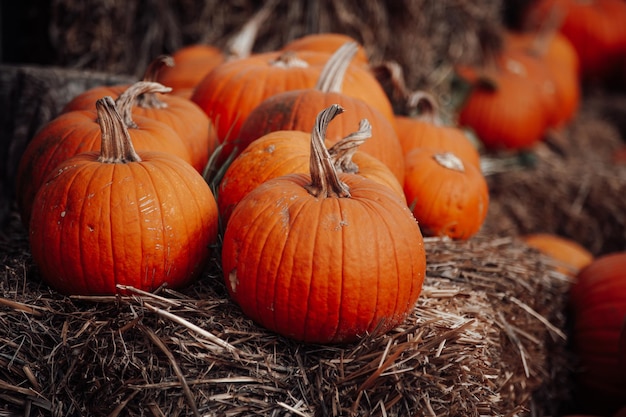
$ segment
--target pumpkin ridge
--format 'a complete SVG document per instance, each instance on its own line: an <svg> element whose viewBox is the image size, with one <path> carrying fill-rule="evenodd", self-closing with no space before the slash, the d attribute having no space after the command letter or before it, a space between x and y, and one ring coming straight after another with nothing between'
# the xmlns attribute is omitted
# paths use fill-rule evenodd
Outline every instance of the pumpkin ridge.
<svg viewBox="0 0 626 417"><path fill-rule="evenodd" d="M311 241L313 246L316 250L317 254L311 252L311 256L307 256L306 262L309 263L308 285L306 296L303 300L305 314L303 322L303 337L308 340L310 335L314 330L318 334L323 329L312 329L310 323L311 313L319 314L319 303L312 299L314 284L316 281L316 276L319 276L320 262L316 262L319 254L325 252L319 249L327 246L324 244L329 238L320 233L322 217L325 213L324 206L329 199L327 198L322 200L322 204L310 204L311 200L306 201L303 205L303 209L306 209L308 218L316 220L309 222L308 226L312 232L308 237ZM312 214L312 208L316 208L317 214ZM325 266L328 270L328 262ZM290 313L288 317L294 317ZM327 312L328 305L325 306ZM313 198L317 199L317 197L310 196ZM326 273L325 277L330 274Z"/></svg>

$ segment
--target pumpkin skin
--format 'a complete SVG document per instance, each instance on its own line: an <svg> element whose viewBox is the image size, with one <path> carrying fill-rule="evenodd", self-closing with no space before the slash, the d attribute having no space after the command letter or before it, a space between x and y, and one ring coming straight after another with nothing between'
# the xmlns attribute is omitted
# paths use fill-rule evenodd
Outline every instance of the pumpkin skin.
<svg viewBox="0 0 626 417"><path fill-rule="evenodd" d="M438 150L442 152L452 152L464 161L473 165L480 170L480 154L477 148L460 128L453 126L449 126L438 124L432 121L403 115L396 115L396 128L402 149L405 155L415 148L429 148Z"/></svg>
<svg viewBox="0 0 626 417"><path fill-rule="evenodd" d="M33 199L40 186L44 183L46 178L61 162L80 153L100 150L101 138L101 129L97 119L97 112L93 111L73 111L61 114L43 126L27 146L20 160L17 173L16 184L18 206L23 223L28 226ZM132 119L136 126L128 129L137 150L152 150L166 152L179 157L191 164L191 157L187 148L177 133L170 126L150 118L137 116Z"/></svg>
<svg viewBox="0 0 626 417"><path fill-rule="evenodd" d="M626 405L626 252L617 252L598 257L579 272L571 288L571 303L573 319L573 349L580 363L577 378L581 399L595 412L602 414L609 414Z"/></svg>
<svg viewBox="0 0 626 417"><path fill-rule="evenodd" d="M245 195L267 180L294 173L309 173L310 145L310 134L302 131L273 131L254 141L229 165L219 185L218 200L218 207L223 223L227 224L233 210ZM399 196L404 200L404 190L393 173L385 164L368 154L357 150L352 156L351 161L356 167L357 171L353 172L388 186ZM333 147L329 151L334 158Z"/></svg>
<svg viewBox="0 0 626 417"><path fill-rule="evenodd" d="M414 218L402 200L387 187L357 175L349 174L336 175L318 146L312 152L311 174L293 174L267 181L244 197L233 212L224 235L222 253L222 263L227 287L231 296L241 307L244 313L261 325L284 336L298 340L317 343L345 343L357 340L368 333L387 331L401 323L412 309L420 293L425 273L425 255L421 233ZM321 114L320 119L327 117L330 107ZM318 164L323 164L321 178Z"/></svg>
<svg viewBox="0 0 626 417"><path fill-rule="evenodd" d="M354 38L345 34L328 32L330 33L314 33L305 35L292 40L285 44L281 49L283 51L307 51L324 52L329 54L333 53L343 45L350 42L357 42ZM355 63L368 67L369 65L369 59L363 45L359 43L357 52L354 58Z"/></svg>
<svg viewBox="0 0 626 417"><path fill-rule="evenodd" d="M264 53L253 54L248 57L224 63L213 69L197 86L191 98L206 113L216 126L219 142L238 137L241 126L254 108L264 100L275 94L287 91L314 87L324 66L330 57L328 53L304 51L297 52L289 51L273 51ZM370 102L393 123L393 110L390 102L382 87L369 71L357 65L352 65L346 72L343 88L345 94Z"/></svg>
<svg viewBox="0 0 626 417"><path fill-rule="evenodd" d="M349 135L362 119L367 119L372 125L372 138L360 146L359 150L375 157L389 167L401 184L404 180L404 160L400 143L395 130L395 126L388 121L387 117L368 102L343 92L343 81L357 47L355 43L348 43L341 47L329 60L322 70L315 87L282 92L269 97L252 110L242 125L240 131L233 144L243 150L253 141L263 135L273 131L282 130L311 131L318 111L335 103L349 111L328 127L326 139L332 144Z"/></svg>
<svg viewBox="0 0 626 417"><path fill-rule="evenodd" d="M31 252L44 280L59 291L68 294L113 294L121 292L117 285L132 286L149 292L164 284L174 289L183 286L200 273L209 256L209 247L217 239L217 206L210 189L200 174L181 158L162 152L141 152L135 155L128 134L123 137L126 149L110 151L112 145L104 143L116 140L117 131L103 127L101 153L86 152L64 161L56 172L52 173L35 197L30 227ZM100 100L99 119L105 124L123 126L121 119L111 121L115 116L115 107L110 97Z"/></svg>
<svg viewBox="0 0 626 417"><path fill-rule="evenodd" d="M575 276L579 270L586 266L593 261L593 255L585 247L570 239L550 233L535 233L522 236L522 240L529 246L534 248L554 259L557 263L557 269L562 272L571 276Z"/></svg>
<svg viewBox="0 0 626 417"><path fill-rule="evenodd" d="M470 164L464 164L461 159L449 152L443 153L429 148L415 148L406 155L406 175L404 189L407 202L419 224L424 235L437 236L447 236L454 239L464 240L468 239L479 231L486 217L489 203L489 190L485 179L481 172L474 166Z"/></svg>

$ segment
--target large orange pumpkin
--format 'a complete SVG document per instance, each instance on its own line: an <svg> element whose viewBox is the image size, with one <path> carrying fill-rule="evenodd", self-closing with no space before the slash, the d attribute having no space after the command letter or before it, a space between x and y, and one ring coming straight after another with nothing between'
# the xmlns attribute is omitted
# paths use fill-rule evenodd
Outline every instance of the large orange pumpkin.
<svg viewBox="0 0 626 417"><path fill-rule="evenodd" d="M421 290L425 272L425 255L422 236L415 220L402 200L388 187L357 175L336 173L323 142L325 125L341 110L338 106L332 106L321 113L311 140L311 173L285 176L265 182L243 198L232 214L224 235L222 253L222 265L229 294L241 307L244 313L263 326L287 337L308 342L325 343L341 343L354 341L368 334L387 331L401 324L412 310Z"/></svg>
<svg viewBox="0 0 626 417"><path fill-rule="evenodd" d="M346 109L345 117L328 127L326 139L332 144L351 133L360 120L367 119L372 125L372 138L359 147L360 151L368 153L386 164L396 176L401 184L404 180L404 161L401 146L394 127L389 121L373 104L372 99L366 101L343 92L344 77L351 66L350 62L357 50L357 44L353 42L342 45L324 66L315 87L293 90L275 94L262 102L249 113L233 143L242 150L255 139L269 132L279 130L295 130L311 132L318 110L336 103ZM363 84L363 89L369 89L371 84ZM377 85L377 81L371 80Z"/></svg>
<svg viewBox="0 0 626 417"><path fill-rule="evenodd" d="M220 143L238 137L241 126L254 108L264 100L275 94L291 90L310 88L314 87L324 66L331 55L323 52L299 51L274 51L263 53L253 54L249 57L223 63L212 70L197 86L191 99L203 109L216 126ZM343 85L343 92L348 95L362 99L367 102L372 102L393 124L393 110L390 102L382 87L372 73L360 66L354 65L348 68Z"/></svg>
<svg viewBox="0 0 626 417"><path fill-rule="evenodd" d="M303 131L288 131L284 130L271 132L252 142L228 167L219 185L218 192L218 205L223 224L227 223L234 208L244 196L261 184L270 179L294 173L310 173L310 134ZM338 172L358 174L386 185L393 189L404 201L404 192L402 186L393 173L385 164L369 154L356 150L371 134L371 127L366 120L362 120L359 131L345 137L330 147L329 153Z"/></svg>
<svg viewBox="0 0 626 417"><path fill-rule="evenodd" d="M56 171L49 176L35 197L30 225L30 242L32 255L44 279L53 287L66 294L112 294L121 292L117 285L132 286L149 292L164 284L176 289L187 283L201 272L209 256L210 247L217 239L217 206L210 189L200 174L181 158L162 152L135 152L128 132L110 96L98 101L98 120L101 127L101 152L83 153L62 162Z"/></svg>
<svg viewBox="0 0 626 417"><path fill-rule="evenodd" d="M622 407L626 406L626 252L617 252L598 257L579 272L571 288L571 302L573 318L573 332L572 339L574 351L577 355L580 364L577 376L581 401L589 408L590 412L601 414L610 414Z"/></svg>
<svg viewBox="0 0 626 417"><path fill-rule="evenodd" d="M446 236L456 239L468 239L479 231L486 217L489 203L489 190L484 176L474 165L464 162L451 152L442 152L427 148L415 148L406 155L406 174L404 188L407 202L425 235L436 236Z"/></svg>
<svg viewBox="0 0 626 417"><path fill-rule="evenodd" d="M27 146L18 165L16 190L19 210L24 223L28 224L34 196L49 174L56 169L60 163L69 158L80 153L100 150L101 134L97 111L83 110L63 113L43 126ZM191 157L188 149L179 136L170 126L150 118L138 116L131 117L131 110L128 106L119 110L123 118L129 123L127 127L137 150L156 150L166 152L178 156L191 164ZM163 91L170 91L159 84L151 83L150 88ZM133 100L126 100L127 104Z"/></svg>

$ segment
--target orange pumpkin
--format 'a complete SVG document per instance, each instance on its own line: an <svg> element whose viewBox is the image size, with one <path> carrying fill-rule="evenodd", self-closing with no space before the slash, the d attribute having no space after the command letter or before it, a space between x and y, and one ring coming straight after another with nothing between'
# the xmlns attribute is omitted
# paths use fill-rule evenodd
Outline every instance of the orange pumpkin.
<svg viewBox="0 0 626 417"><path fill-rule="evenodd" d="M529 246L534 248L556 261L558 270L569 275L574 276L578 273L578 271L593 261L593 255L586 248L574 241L564 237L549 233L535 233L522 236L522 240Z"/></svg>
<svg viewBox="0 0 626 417"><path fill-rule="evenodd" d="M252 142L228 167L219 185L218 205L223 224L227 223L234 208L244 196L261 184L270 179L294 173L308 173L310 160L310 134L303 131L288 131L284 130L271 132ZM338 172L358 174L386 185L393 190L404 200L403 188L389 168L382 162L368 154L356 149L371 136L371 127L367 120L362 120L359 131L349 135L334 144L329 150L331 157Z"/></svg>
<svg viewBox="0 0 626 417"><path fill-rule="evenodd" d="M244 313L261 325L284 336L307 342L324 343L342 343L354 341L368 334L387 331L401 324L412 310L421 290L425 273L425 255L422 236L415 220L402 200L388 187L355 174L336 174L323 141L325 126L342 108L333 105L320 114L311 138L311 174L294 174L270 180L262 184L244 197L234 210L225 230L222 251L222 266L229 295L241 306Z"/></svg>
<svg viewBox="0 0 626 417"><path fill-rule="evenodd" d="M195 104L189 100L178 96L155 91L157 83L145 81L145 79L154 77L144 77L144 80L130 85L123 85L108 87L97 87L86 91L80 94L67 104L64 111L85 110L95 110L95 104L98 99L109 95L118 101L118 106L130 109L132 116L147 117L164 123L171 127L180 137L188 149L192 166L199 172L203 172L210 156L218 146L217 139L217 134L213 125L206 114ZM158 60L166 60L167 57L162 57Z"/></svg>
<svg viewBox="0 0 626 417"><path fill-rule="evenodd" d="M504 56L499 59L494 67L485 70L465 67L457 67L457 73L474 85L468 97L459 110L458 122L461 127L470 127L488 150L517 150L531 148L542 140L552 115L546 107L547 100L543 91L539 89L537 81L528 77L526 67L517 59Z"/></svg>
<svg viewBox="0 0 626 417"><path fill-rule="evenodd" d="M548 124L555 127L561 127L571 121L579 107L581 98L581 92L578 56L570 41L554 27L546 29L523 32L505 32L505 53L516 57L526 64L526 70L535 71L531 76L536 78L539 86L543 91L551 116Z"/></svg>
<svg viewBox="0 0 626 417"><path fill-rule="evenodd" d="M323 52L331 54L347 43L356 42L354 38L346 34L329 32L331 33L314 33L305 35L292 40L285 44L281 49L283 51L308 51ZM358 43L358 50L354 58L355 63L368 67L369 65L369 59L365 50L362 44Z"/></svg>
<svg viewBox="0 0 626 417"><path fill-rule="evenodd" d="M328 53L305 51L275 51L255 54L248 57L224 63L212 70L198 85L191 99L203 109L216 126L220 143L238 137L241 126L254 108L267 98L275 94L291 90L310 88L314 87L324 66L330 57ZM375 103L375 107L393 123L393 108L382 87L371 73L360 66L354 65L348 68L343 85L343 92L347 95L360 98L367 102Z"/></svg>
<svg viewBox="0 0 626 417"><path fill-rule="evenodd" d="M577 374L581 402L587 405L592 412L608 416L626 405L626 252L618 252L600 256L587 266L580 270L571 288L571 301L573 320L573 331L572 340L574 352L577 356L580 364Z"/></svg>
<svg viewBox="0 0 626 417"><path fill-rule="evenodd" d="M83 110L63 113L43 126L27 146L18 165L16 190L19 210L24 223L28 224L34 196L49 174L54 171L61 162L80 153L99 150L101 141L100 125L97 120L98 116L95 111ZM166 152L177 156L191 164L192 160L188 149L179 136L170 126L153 119L139 116L131 117L131 108L128 106L118 109L122 116L129 123L127 127L137 150L156 150ZM159 84L148 83L149 91L170 91ZM129 103L134 100L130 99L124 102Z"/></svg>
<svg viewBox="0 0 626 417"><path fill-rule="evenodd" d="M425 235L436 236L447 236L454 239L468 239L479 231L486 217L489 203L489 193L486 181L481 172L473 165L465 163L451 152L442 153L436 150L427 148L415 148L406 155L406 173L404 189L407 202Z"/></svg>
<svg viewBox="0 0 626 417"><path fill-rule="evenodd" d="M149 292L166 283L171 288L181 287L200 273L209 256L209 247L217 239L217 206L210 189L199 173L181 158L162 152L135 152L128 132L110 96L98 101L98 120L101 127L101 152L89 152L64 160L48 178L35 197L30 225L30 240L32 256L44 279L54 288L66 294L112 294L121 292L117 285L132 286Z"/></svg>
<svg viewBox="0 0 626 417"><path fill-rule="evenodd" d="M466 162L476 166L480 171L480 154L478 148L468 137L463 130L456 126L443 124L438 111L438 107L433 98L426 93L420 94L414 93L415 107L419 109L419 114L414 116L396 115L396 129L404 155L416 148L428 148L435 149L441 152L451 152Z"/></svg>
<svg viewBox="0 0 626 417"><path fill-rule="evenodd" d="M228 60L243 58L250 55L260 27L265 23L277 1L267 1L253 16L229 41L225 49L212 45L197 43L183 46L172 53L173 65L162 69L155 80L164 85L172 88L172 94L190 99L196 86L213 68Z"/></svg>
<svg viewBox="0 0 626 417"><path fill-rule="evenodd" d="M239 134L233 142L242 150L257 138L272 131L281 130L297 130L310 132L318 109L327 107L332 104L337 104L347 109L345 117L328 127L327 140L332 144L349 134L361 119L366 119L372 124L372 138L359 147L360 151L368 153L386 164L396 176L401 184L404 179L404 162L401 146L394 127L383 114L372 105L372 100L366 101L342 92L344 77L350 66L350 61L357 49L356 43L352 42L344 45L332 56L324 67L315 87L282 92L269 97L252 110L242 125ZM368 84L363 84L363 89L369 89Z"/></svg>

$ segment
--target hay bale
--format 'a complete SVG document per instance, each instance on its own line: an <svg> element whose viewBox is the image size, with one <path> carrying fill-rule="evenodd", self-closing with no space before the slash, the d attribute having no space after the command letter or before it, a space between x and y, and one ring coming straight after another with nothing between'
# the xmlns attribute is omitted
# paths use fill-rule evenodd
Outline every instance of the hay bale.
<svg viewBox="0 0 626 417"><path fill-rule="evenodd" d="M624 96L619 94L612 96L604 93L601 98L593 96L586 102L574 121L562 131L549 133L544 141L531 151L532 164L524 166L517 164L504 164L506 168L502 171L498 168L505 161L515 160L520 155L491 155L486 158L486 169L500 171L488 176L491 200L488 219L484 231L494 235L507 236L540 232L551 232L570 238L580 243L596 255L617 251L626 250L626 198L626 165L613 163L612 158L615 151L626 144L624 133L619 129L626 117L626 107L614 103L624 103Z"/></svg>
<svg viewBox="0 0 626 417"><path fill-rule="evenodd" d="M216 265L199 280L180 292L164 288L152 295L134 291L130 297L63 297L41 282L29 256L26 235L14 213L11 229L0 240L0 261L6 266L0 273L0 399L0 413L51 416L86 415L171 415L232 415L352 416L371 415L477 416L550 415L568 395L565 320L564 309L569 280L540 255L512 238L493 239L482 234L465 243L432 238L426 240L428 267L424 289L414 310L403 325L385 335L364 338L361 342L346 346L328 346L296 343L269 332L251 322L229 298Z"/></svg>

